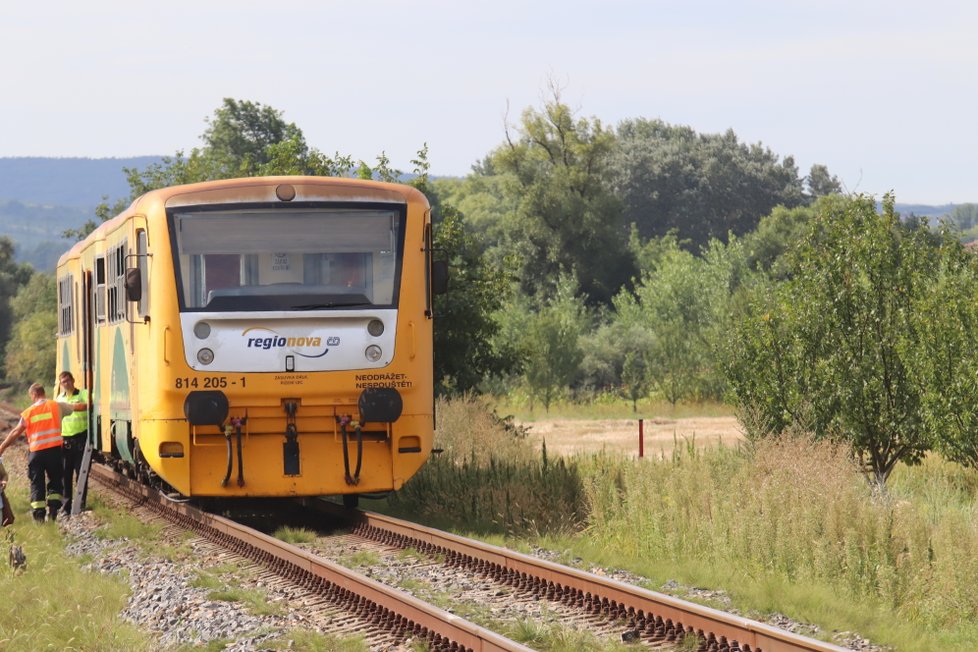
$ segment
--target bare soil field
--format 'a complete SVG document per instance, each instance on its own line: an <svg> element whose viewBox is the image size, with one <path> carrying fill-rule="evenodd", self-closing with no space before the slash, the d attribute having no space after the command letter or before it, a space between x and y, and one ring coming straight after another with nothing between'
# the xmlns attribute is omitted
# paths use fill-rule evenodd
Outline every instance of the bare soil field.
<svg viewBox="0 0 978 652"><path fill-rule="evenodd" d="M539 448L545 440L548 453L562 455L603 451L639 455L639 422L637 418L616 420L574 420L570 419L540 420L519 423L530 428L530 437ZM732 416L669 419L665 418L644 419L643 423L644 451L646 457L669 455L676 446L685 447L691 442L699 447L731 446L744 439L742 428L736 417Z"/></svg>

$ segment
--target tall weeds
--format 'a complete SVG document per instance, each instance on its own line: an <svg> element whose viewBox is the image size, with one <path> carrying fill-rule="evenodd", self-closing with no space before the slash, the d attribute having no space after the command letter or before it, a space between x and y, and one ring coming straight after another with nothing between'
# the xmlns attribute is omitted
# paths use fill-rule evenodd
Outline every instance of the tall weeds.
<svg viewBox="0 0 978 652"><path fill-rule="evenodd" d="M639 556L651 555L676 561L692 558L706 564L739 569L742 576L777 576L796 583L826 583L854 599L871 598L888 606L900 616L937 627L958 624L978 614L978 588L972 580L978 571L978 529L974 499L969 508L927 505L909 495L881 494L868 484L843 448L797 438L758 442L749 450L678 451L667 463L645 464L619 459L598 458L584 473L590 534ZM926 469L905 469L910 484L929 485Z"/></svg>
<svg viewBox="0 0 978 652"><path fill-rule="evenodd" d="M435 409L439 419L435 445L441 450L391 501L394 507L420 514L432 520L462 523L469 529L490 533L535 534L569 533L579 529L583 518L582 484L575 464L562 459L549 460L545 450L537 453L526 439L526 433L507 419L498 417L483 398L469 397L453 401L440 401Z"/></svg>
<svg viewBox="0 0 978 652"><path fill-rule="evenodd" d="M554 534L589 542L592 548L615 551L624 564L650 559L684 565L731 569L740 582L764 583L773 580L799 586L823 587L856 605L867 601L880 605L901 621L936 629L969 627L978 613L978 478L975 473L933 457L917 468L900 467L894 474L886 494L872 488L844 448L799 437L755 441L738 449L677 447L671 456L653 462L609 454L554 459L533 448L521 432L494 415L491 405L480 398L438 404L437 445L444 449L398 495L396 500L404 509L432 520L460 524L472 530L527 535Z"/></svg>

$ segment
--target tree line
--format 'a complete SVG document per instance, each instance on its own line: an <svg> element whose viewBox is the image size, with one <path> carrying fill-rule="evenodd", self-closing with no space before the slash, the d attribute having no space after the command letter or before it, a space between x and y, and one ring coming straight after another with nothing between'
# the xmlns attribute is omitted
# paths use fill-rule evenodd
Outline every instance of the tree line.
<svg viewBox="0 0 978 652"><path fill-rule="evenodd" d="M125 169L131 196L101 203L90 221L65 233L77 239L148 190L175 184L252 175L301 174L371 178L412 184L430 197L436 228L435 246L451 261L450 291L435 304L436 389L444 395L480 392L519 394L547 409L558 399L588 401L609 393L637 403L653 394L670 402L717 400L736 404L752 437L796 431L849 442L872 480L883 484L896 462L914 463L933 448L971 467L978 461L978 434L972 425L977 407L978 266L959 241L960 231L897 216L892 199L846 195L825 165L815 165L802 177L791 156L781 158L762 145L742 143L733 132L705 134L657 120L629 119L613 127L574 114L554 86L540 107L527 107L516 122L506 126L500 143L459 180L430 177L427 146L421 145L408 174L394 168L383 151L372 165L337 152L329 156L308 144L301 130L273 107L227 98L206 122L201 146L139 169ZM1 376L16 384L54 377L54 279L13 263L11 243L0 238L0 305L0 344L5 345Z"/></svg>

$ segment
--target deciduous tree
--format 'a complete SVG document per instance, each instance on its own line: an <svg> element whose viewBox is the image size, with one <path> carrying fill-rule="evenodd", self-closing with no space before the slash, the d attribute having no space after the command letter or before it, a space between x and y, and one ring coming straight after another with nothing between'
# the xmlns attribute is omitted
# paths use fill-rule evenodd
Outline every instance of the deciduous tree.
<svg viewBox="0 0 978 652"><path fill-rule="evenodd" d="M16 263L15 258L15 249L13 241L8 236L0 236L0 349L1 351L11 336L11 330L14 320L14 315L11 302L21 288L30 280L33 270L29 265ZM5 371L0 364L0 372ZM4 377L4 373L0 373L0 378Z"/></svg>
<svg viewBox="0 0 978 652"><path fill-rule="evenodd" d="M761 415L771 431L778 432L793 424L812 430L817 437L841 438L847 441L871 478L882 486L898 462L917 463L932 444L924 419L923 390L914 372L914 352L920 349L926 336L913 317L915 307L931 288L931 277L938 264L938 247L931 233L919 223L903 224L894 210L893 199L888 195L879 214L871 197L856 197L818 213L804 242L794 254L788 280L771 287L761 286L743 306L726 356L728 376L741 405Z"/></svg>
<svg viewBox="0 0 978 652"><path fill-rule="evenodd" d="M54 334L57 328L56 301L56 285L53 275L35 272L26 284L22 286L10 303L15 322L10 339L6 343L4 359L6 364L7 378L17 384L24 385L34 382L47 383L54 380L56 359Z"/></svg>
<svg viewBox="0 0 978 652"><path fill-rule="evenodd" d="M520 266L519 275L524 291L545 296L551 293L560 275L570 275L577 279L583 294L593 303L606 303L632 276L634 267L626 246L627 233L620 220L620 205L611 191L608 162L615 136L596 119L577 119L570 108L561 101L559 89L552 84L550 98L539 111L532 109L524 111L519 128L513 132L507 127L506 143L492 153L490 169L504 176L503 190L516 209L507 216L504 246L513 253Z"/></svg>
<svg viewBox="0 0 978 652"><path fill-rule="evenodd" d="M700 134L688 127L671 125L659 120L625 120L619 125L612 163L616 193L624 207L624 223L635 223L643 239L663 236L673 231L694 250L704 245L712 238L726 240L728 233L741 235L754 229L760 219L778 205L792 207L804 203L803 186L793 157L781 159L761 144L748 145L740 142L732 130L719 134Z"/></svg>
<svg viewBox="0 0 978 652"><path fill-rule="evenodd" d="M540 400L547 411L562 390L568 387L578 373L584 354L580 344L582 333L586 331L588 322L586 307L576 292L576 281L566 276L559 280L555 294L537 312L527 315L526 324L521 340L525 379L532 398Z"/></svg>
<svg viewBox="0 0 978 652"><path fill-rule="evenodd" d="M901 351L912 361L918 383L922 390L922 404L924 419L929 431L933 434L935 447L950 459L972 468L978 468L978 347L978 258L959 243L955 233L944 230L932 284L914 293L911 319L920 338L920 347Z"/></svg>

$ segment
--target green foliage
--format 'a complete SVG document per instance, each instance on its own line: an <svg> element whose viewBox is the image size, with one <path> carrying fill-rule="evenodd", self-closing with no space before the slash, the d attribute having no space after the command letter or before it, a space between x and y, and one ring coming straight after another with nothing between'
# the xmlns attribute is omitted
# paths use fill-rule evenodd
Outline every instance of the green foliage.
<svg viewBox="0 0 978 652"><path fill-rule="evenodd" d="M842 193L842 187L837 177L831 175L826 166L821 164L814 164L811 168L809 174L804 180L809 192L809 196L814 200L820 197L825 196Z"/></svg>
<svg viewBox="0 0 978 652"><path fill-rule="evenodd" d="M255 171L275 159L273 147L288 144L288 149L296 154L305 153L306 147L302 133L295 124L284 122L281 111L253 102L224 98L222 106L215 110L213 118L207 120L208 126L202 137L205 147L201 155L205 162L204 167L212 172L215 178L227 178L255 176ZM296 157L289 158L290 164Z"/></svg>
<svg viewBox="0 0 978 652"><path fill-rule="evenodd" d="M699 134L688 127L670 125L660 120L635 119L622 122L618 128L612 166L616 191L624 207L624 224L636 224L642 238L660 237L674 231L694 248L705 245L711 238L726 239L729 233L740 235L751 231L762 217L779 204L791 207L800 205L806 201L796 165L790 155L779 162L778 157L760 144L750 145L740 143L732 129L723 134ZM816 182L821 183L822 175L816 174Z"/></svg>
<svg viewBox="0 0 978 652"><path fill-rule="evenodd" d="M726 370L740 405L756 414L760 430L780 432L791 426L813 431L818 437L839 437L849 442L869 473L882 485L898 461L917 463L932 443L925 427L921 389L913 374L913 352L919 349L925 337L914 316L915 304L930 291L930 275L936 266L938 248L934 238L918 224L901 224L889 196L883 201L883 213L878 215L872 198L858 197L832 204L817 215L808 235L793 254L789 280L774 286L759 282L746 293L725 351Z"/></svg>
<svg viewBox="0 0 978 652"><path fill-rule="evenodd" d="M5 551L11 542L21 546L27 558L27 565L22 571L15 571L6 562L0 568L0 593L10 599L0 601L0 648L7 650L105 650L150 651L159 649L158 641L119 616L126 607L129 588L126 582L116 575L83 570L78 559L65 551L66 538L58 527L34 525L28 514L28 491L25 474L10 467L10 484L6 491L18 520L1 531Z"/></svg>
<svg viewBox="0 0 978 652"><path fill-rule="evenodd" d="M723 590L744 613L785 613L798 620L817 623L824 631L854 630L880 644L897 644L900 650L972 649L978 637L972 618L978 604L973 578L978 571L978 480L973 472L932 456L916 467L898 466L884 495L863 481L846 445L785 436L736 449L677 448L671 457L655 461L609 455L545 458L539 451L540 441L517 439L491 423L489 402L469 397L462 401L438 402L437 446L445 450L390 500L396 508L430 523L466 523L470 531L490 533L506 532L528 545L564 551L567 557L583 557L587 568L595 564L642 573L653 589L668 581Z"/></svg>
<svg viewBox="0 0 978 652"><path fill-rule="evenodd" d="M536 451L526 437L526 430L513 426L509 419L499 417L484 397L467 396L449 400L439 399L436 408L437 422L435 447L441 450L400 490L389 499L392 508L413 518L424 515L429 521L446 525L464 523L470 530L491 533L563 533L576 531L581 525L581 486L574 464L563 460L550 462Z"/></svg>
<svg viewBox="0 0 978 652"><path fill-rule="evenodd" d="M517 198L504 192L504 179L500 176L485 176L473 174L461 179L437 179L432 182L435 196L440 197L444 202L453 204L464 216L467 232L485 249L505 240L505 231L506 215L515 211Z"/></svg>
<svg viewBox="0 0 978 652"><path fill-rule="evenodd" d="M935 436L935 446L949 458L972 468L978 468L978 378L975 371L978 367L978 259L960 245L952 233L944 232L930 282L916 293L910 311L914 331L920 334L918 346L900 351L912 363L918 384L922 389L921 406L927 430Z"/></svg>
<svg viewBox="0 0 978 652"><path fill-rule="evenodd" d="M300 527L282 526L273 533L274 537L283 541L294 544L305 543L312 543L316 537L316 533L308 529Z"/></svg>
<svg viewBox="0 0 978 652"><path fill-rule="evenodd" d="M476 389L485 378L505 374L515 366L515 353L513 349L495 339L500 329L496 314L511 291L511 287L501 269L486 260L480 249L466 232L462 215L453 211L444 211L435 236L436 259L443 257L449 264L449 291L435 298L435 371L438 393L458 394Z"/></svg>
<svg viewBox="0 0 978 652"><path fill-rule="evenodd" d="M603 641L589 631L582 631L568 623L554 622L543 622L538 618L533 619L520 619L509 625L509 637L536 650L545 650L549 652L625 652L635 648L621 641ZM559 619L559 615L554 614L553 619Z"/></svg>
<svg viewBox="0 0 978 652"><path fill-rule="evenodd" d="M659 582L687 575L686 583L724 585L736 603L748 598L755 608L786 613L797 619L828 619L832 629L856 629L880 644L902 639L901 649L971 649L978 635L971 616L978 607L978 595L970 578L978 571L978 523L974 518L975 491L952 491L962 474L947 471L937 460L928 460L921 469L902 467L894 476L891 496L882 496L861 480L846 447L782 437L738 451L722 449L693 452L679 450L671 460L655 463L606 457L578 462L587 500L588 529L578 540L590 543L594 562L658 574ZM838 609L826 609L804 597L810 594L832 597ZM969 642L953 648L945 645L955 637Z"/></svg>
<svg viewBox="0 0 978 652"><path fill-rule="evenodd" d="M723 255L726 251L719 243L703 257L698 257L680 248L676 240L668 237L659 244L652 268L645 271L633 294L624 291L615 299L616 319L626 329L645 331L642 367L647 375L646 380L655 385L664 397L674 405L681 400L713 398L722 395L722 383L713 362L714 333L725 312L731 273L731 259Z"/></svg>
<svg viewBox="0 0 978 652"><path fill-rule="evenodd" d="M637 404L639 399L647 396L650 388L648 365L644 351L638 350L631 350L626 352L623 362L621 375L623 388L627 397L632 403L633 412L637 412Z"/></svg>
<svg viewBox="0 0 978 652"><path fill-rule="evenodd" d="M784 278L787 272L782 257L790 249L804 240L817 213L824 208L824 204L819 204L814 207L804 207L786 208L782 206L775 207L769 215L762 217L756 229L746 234L737 240L743 253L745 265L750 269L766 273L778 278Z"/></svg>
<svg viewBox="0 0 978 652"><path fill-rule="evenodd" d="M947 216L949 222L962 231L967 231L978 226L978 204L972 203L966 203L955 206Z"/></svg>
<svg viewBox="0 0 978 652"><path fill-rule="evenodd" d="M353 168L352 158L338 153L332 157L308 146L301 130L293 123L284 121L281 111L255 102L225 98L222 104L207 121L208 126L201 138L205 145L201 148L194 148L187 156L181 151L143 169L123 168L131 191L128 199L119 199L111 203L106 196L96 208L95 218L76 229L67 229L62 236L80 240L89 234L97 225L124 210L130 202L149 191L165 187L210 180L253 176L300 175L344 176Z"/></svg>
<svg viewBox="0 0 978 652"><path fill-rule="evenodd" d="M529 108L523 112L519 131L515 136L507 131L507 142L492 153L490 169L503 177L504 205L515 205L515 210L506 214L503 247L513 255L522 289L533 296L550 294L560 275L573 275L590 302L605 303L630 279L634 268L625 245L625 232L621 225L619 203L611 191L608 160L614 145L614 135L597 120L576 119L569 107L561 102L558 88L551 86L551 97L540 112Z"/></svg>
<svg viewBox="0 0 978 652"><path fill-rule="evenodd" d="M512 285L501 267L488 260L473 236L468 231L466 217L450 201L439 194L438 186L430 182L428 174L427 144L413 161L415 175L411 184L427 196L432 206L432 219L435 226L433 249L435 259L449 262L449 292L435 297L434 334L436 392L440 394L457 395L476 389L487 378L508 374L516 366L515 349L496 338L501 328L497 314L512 290Z"/></svg>
<svg viewBox="0 0 978 652"><path fill-rule="evenodd" d="M16 263L14 257L14 244L8 237L4 236L0 238L0 350L3 350L11 336L11 330L15 317L12 308L12 299L28 281L34 271L28 265ZM4 368L0 365L0 372L4 372L0 377L4 377L6 373Z"/></svg>
<svg viewBox="0 0 978 652"><path fill-rule="evenodd" d="M589 319L584 303L576 294L576 282L565 276L558 283L556 294L537 311L526 313L522 334L519 340L526 382L532 398L539 399L547 410L563 388L568 387L577 375L584 355L581 345L581 334L587 330Z"/></svg>
<svg viewBox="0 0 978 652"><path fill-rule="evenodd" d="M54 336L57 329L56 300L56 282L51 274L35 273L10 302L14 325L11 336L6 343L4 359L7 379L21 385L40 382L46 385L55 378L56 353Z"/></svg>
<svg viewBox="0 0 978 652"><path fill-rule="evenodd" d="M277 649L290 650L296 652L369 652L370 646L362 635L344 637L320 634L312 631L299 629L286 632L283 636L267 643Z"/></svg>

